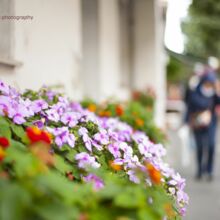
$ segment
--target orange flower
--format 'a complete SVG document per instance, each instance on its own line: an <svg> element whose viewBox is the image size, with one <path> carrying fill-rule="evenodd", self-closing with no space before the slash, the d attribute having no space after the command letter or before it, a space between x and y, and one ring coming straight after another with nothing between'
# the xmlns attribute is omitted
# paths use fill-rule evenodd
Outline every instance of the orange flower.
<svg viewBox="0 0 220 220"><path fill-rule="evenodd" d="M103 117L105 112L103 111L101 111L98 113L100 117Z"/></svg>
<svg viewBox="0 0 220 220"><path fill-rule="evenodd" d="M10 147L9 146L10 144L8 139L4 137L0 137L0 146L4 148Z"/></svg>
<svg viewBox="0 0 220 220"><path fill-rule="evenodd" d="M88 109L89 111L94 112L95 112L97 108L95 104L89 104Z"/></svg>
<svg viewBox="0 0 220 220"><path fill-rule="evenodd" d="M124 110L121 105L117 105L115 110L117 115L120 116L122 116L124 112Z"/></svg>
<svg viewBox="0 0 220 220"><path fill-rule="evenodd" d="M122 166L114 163L113 161L109 161L109 164L112 169L116 171L120 171L122 168Z"/></svg>
<svg viewBox="0 0 220 220"><path fill-rule="evenodd" d="M35 143L41 141L46 142L48 144L52 143L51 142L52 137L51 134L46 131L43 131L39 129L40 128L33 126L35 127L28 127L26 130L27 135L31 142L31 143Z"/></svg>
<svg viewBox="0 0 220 220"><path fill-rule="evenodd" d="M6 155L6 153L2 147L0 147L0 162L3 161Z"/></svg>
<svg viewBox="0 0 220 220"><path fill-rule="evenodd" d="M135 120L136 125L139 125L137 126L142 127L144 125L144 121L142 119L138 118Z"/></svg>
<svg viewBox="0 0 220 220"><path fill-rule="evenodd" d="M106 117L110 117L111 116L111 112L109 111L105 111L104 117L105 116Z"/></svg>
<svg viewBox="0 0 220 220"><path fill-rule="evenodd" d="M160 184L161 182L161 178L162 178L161 174L152 164L148 163L147 162L146 167L147 169L152 182L155 184Z"/></svg>

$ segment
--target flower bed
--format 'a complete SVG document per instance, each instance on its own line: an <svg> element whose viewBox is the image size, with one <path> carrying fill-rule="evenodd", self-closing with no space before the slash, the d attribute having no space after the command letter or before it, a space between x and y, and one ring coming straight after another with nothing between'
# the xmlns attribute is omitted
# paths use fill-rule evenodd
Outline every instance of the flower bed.
<svg viewBox="0 0 220 220"><path fill-rule="evenodd" d="M1 187L0 202L0 213L1 219L36 219L76 219L80 220L99 219L177 219L184 215L188 198L184 191L185 180L162 160L166 152L161 144L155 144L142 132L134 129L127 124L116 118L99 117L86 109L82 108L80 104L70 101L62 95L55 93L43 87L39 92L28 90L22 94L0 81L0 157L1 161L0 168L0 183Z"/></svg>
<svg viewBox="0 0 220 220"><path fill-rule="evenodd" d="M152 142L157 143L165 143L166 141L166 136L164 132L159 128L155 125L153 118L154 118L154 113L152 108L147 108L142 104L138 101L132 101L124 103L120 103L109 101L106 102L101 104L98 104L92 100L88 99L81 102L82 106L92 112L94 112L101 117L118 117L121 121L125 122L130 125L133 129L143 131L149 137Z"/></svg>

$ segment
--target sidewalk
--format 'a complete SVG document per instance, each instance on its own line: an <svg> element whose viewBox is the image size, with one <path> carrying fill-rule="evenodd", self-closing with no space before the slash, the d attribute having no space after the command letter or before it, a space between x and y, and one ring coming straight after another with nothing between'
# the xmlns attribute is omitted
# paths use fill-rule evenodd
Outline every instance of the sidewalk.
<svg viewBox="0 0 220 220"><path fill-rule="evenodd" d="M191 149L190 154L190 165L184 168L181 163L181 146L177 136L177 131L169 131L168 134L171 143L167 146L168 154L167 160L175 169L179 171L182 176L186 179L187 186L186 187L186 191L189 195L190 201L188 208L187 214L184 220L220 220L220 140L217 141L215 172L215 177L213 182L209 182L205 179L199 182L195 181L194 177L195 175L195 164L194 157L195 153L193 149ZM220 128L217 133L217 137L220 137Z"/></svg>

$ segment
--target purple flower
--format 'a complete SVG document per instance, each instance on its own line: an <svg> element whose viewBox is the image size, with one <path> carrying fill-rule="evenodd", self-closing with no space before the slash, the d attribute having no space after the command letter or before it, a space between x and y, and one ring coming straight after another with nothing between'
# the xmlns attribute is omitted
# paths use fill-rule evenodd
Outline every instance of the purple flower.
<svg viewBox="0 0 220 220"><path fill-rule="evenodd" d="M51 110L47 110L46 113L48 119L52 121L57 122L60 120L60 117L57 111L53 109L49 109Z"/></svg>
<svg viewBox="0 0 220 220"><path fill-rule="evenodd" d="M84 111L83 110L82 106L78 103L76 102L72 102L71 104L70 102L70 107L72 111L80 112Z"/></svg>
<svg viewBox="0 0 220 220"><path fill-rule="evenodd" d="M48 103L46 101L42 100L34 100L32 103L32 108L35 113L38 113L43 110L48 108Z"/></svg>
<svg viewBox="0 0 220 220"><path fill-rule="evenodd" d="M9 86L2 81L0 79L0 92L5 95L8 95L9 93Z"/></svg>
<svg viewBox="0 0 220 220"><path fill-rule="evenodd" d="M62 114L63 115L66 110L66 108L69 106L67 104L62 102L59 102L55 104L51 107L52 110L56 112L59 116L60 118Z"/></svg>
<svg viewBox="0 0 220 220"><path fill-rule="evenodd" d="M89 136L88 134L88 130L86 128L82 127L78 130L79 135L82 137L82 138L86 148L90 151L92 151L92 140Z"/></svg>
<svg viewBox="0 0 220 220"><path fill-rule="evenodd" d="M99 151L103 150L103 149L102 145L98 144L96 141L92 140L92 145Z"/></svg>
<svg viewBox="0 0 220 220"><path fill-rule="evenodd" d="M174 174L172 175L172 179L168 182L170 185L177 186L178 188L182 190L185 186L185 179L182 178L179 173Z"/></svg>
<svg viewBox="0 0 220 220"><path fill-rule="evenodd" d="M22 115L18 113L16 114L15 114L13 118L13 122L16 124L22 124L27 121L22 117Z"/></svg>
<svg viewBox="0 0 220 220"><path fill-rule="evenodd" d="M149 138L146 136L144 132L136 131L132 136L132 137L137 144L142 143L148 143L149 142Z"/></svg>
<svg viewBox="0 0 220 220"><path fill-rule="evenodd" d="M24 99L20 99L19 102L20 108L24 108L20 111L22 111L24 115L24 111L25 112L25 116L28 117L34 116L35 113L32 108L32 101L28 99L22 100Z"/></svg>
<svg viewBox="0 0 220 220"><path fill-rule="evenodd" d="M52 101L54 97L56 94L56 93L50 90L49 89L46 93L47 98L48 96L49 101Z"/></svg>
<svg viewBox="0 0 220 220"><path fill-rule="evenodd" d="M151 145L151 147L149 149L150 153L154 156L152 157L156 157L160 158L165 156L166 154L166 149L160 144L155 144L155 146L152 142Z"/></svg>
<svg viewBox="0 0 220 220"><path fill-rule="evenodd" d="M117 158L121 157L121 153L119 147L117 143L111 143L113 144L109 144L108 147L109 152L113 154L112 155L116 158Z"/></svg>
<svg viewBox="0 0 220 220"><path fill-rule="evenodd" d="M109 138L106 130L102 129L98 134L97 132L94 136L94 139L98 142L103 145L107 145L109 142Z"/></svg>
<svg viewBox="0 0 220 220"><path fill-rule="evenodd" d="M44 120L37 120L32 123L40 129L43 129L44 125Z"/></svg>
<svg viewBox="0 0 220 220"><path fill-rule="evenodd" d="M114 164L121 165L123 165L126 161L126 160L121 158L117 158L114 160Z"/></svg>
<svg viewBox="0 0 220 220"><path fill-rule="evenodd" d="M0 98L0 114L4 116L4 115L8 115L10 110L13 110L13 114L15 114L15 112L13 108L11 108L11 99L9 97L1 95Z"/></svg>
<svg viewBox="0 0 220 220"><path fill-rule="evenodd" d="M185 216L186 214L186 207L181 207L180 210L180 214L181 216Z"/></svg>
<svg viewBox="0 0 220 220"><path fill-rule="evenodd" d="M136 175L134 170L130 170L126 173L129 175L130 182L131 181L138 184L139 182L140 184L140 180Z"/></svg>
<svg viewBox="0 0 220 220"><path fill-rule="evenodd" d="M73 127L77 125L78 123L78 117L76 112L75 114L72 112L68 112L64 113L61 117L61 122L65 123L63 124L70 126L68 127Z"/></svg>
<svg viewBox="0 0 220 220"><path fill-rule="evenodd" d="M118 133L110 130L108 132L110 140L113 141L118 141Z"/></svg>
<svg viewBox="0 0 220 220"><path fill-rule="evenodd" d="M89 182L93 183L93 186L94 190L99 190L103 188L104 187L104 183L102 179L97 176L93 174L90 174L85 177L83 177L83 179L84 181L89 183Z"/></svg>
<svg viewBox="0 0 220 220"><path fill-rule="evenodd" d="M183 203L184 204L188 204L189 200L189 197L188 196L184 191L180 190L178 191L177 192L177 200L179 204Z"/></svg>
<svg viewBox="0 0 220 220"><path fill-rule="evenodd" d="M126 142L122 142L119 144L119 148L125 152L123 153L127 156L130 156L131 157L133 153L133 149L129 146L128 145Z"/></svg>
<svg viewBox="0 0 220 220"><path fill-rule="evenodd" d="M60 128L54 128L56 129L51 128L47 128L48 131L52 133L55 137L55 143L60 147L61 147L65 144L67 144L71 147L74 147L75 145L75 136L73 134L69 133L69 131L67 127L62 127Z"/></svg>
<svg viewBox="0 0 220 220"><path fill-rule="evenodd" d="M80 168L88 168L86 167L99 168L100 166L100 164L95 161L95 157L90 156L89 154L85 152L82 152L78 154L75 157L75 158L78 162L79 169Z"/></svg>
<svg viewBox="0 0 220 220"><path fill-rule="evenodd" d="M67 138L67 143L72 147L76 146L75 145L75 138L74 134L69 133L68 137Z"/></svg>
<svg viewBox="0 0 220 220"><path fill-rule="evenodd" d="M152 157L152 154L148 151L150 151L149 148L150 147L144 144L140 143L138 146L138 147L140 154L144 155L146 158Z"/></svg>

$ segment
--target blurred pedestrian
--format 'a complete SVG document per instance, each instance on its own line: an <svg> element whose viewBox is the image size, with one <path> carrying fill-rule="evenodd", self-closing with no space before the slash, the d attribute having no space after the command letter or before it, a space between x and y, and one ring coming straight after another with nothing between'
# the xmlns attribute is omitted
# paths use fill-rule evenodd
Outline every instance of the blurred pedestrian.
<svg viewBox="0 0 220 220"><path fill-rule="evenodd" d="M213 166L215 150L215 137L217 125L217 117L215 111L216 104L220 104L220 97L217 95L216 88L217 81L215 72L209 72L201 76L200 80L196 88L189 93L187 99L187 116L186 120L187 120L193 132L195 139L196 144L197 164L197 171L196 178L199 179L205 174L208 174L208 179L212 181L213 175Z"/></svg>
<svg viewBox="0 0 220 220"><path fill-rule="evenodd" d="M189 107L188 109L189 100L191 93L196 90L200 82L201 78L208 69L208 66L204 66L204 65L200 63L196 63L194 67L194 69L193 73L189 79L186 88L184 96L184 101L187 107L186 110L185 118L184 118L186 122L189 120Z"/></svg>

